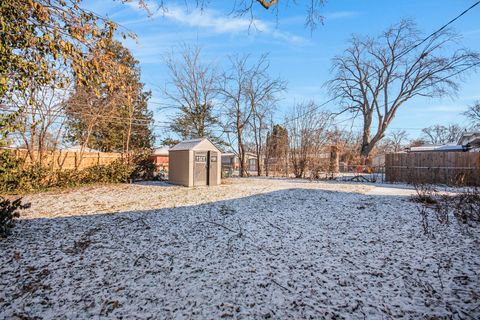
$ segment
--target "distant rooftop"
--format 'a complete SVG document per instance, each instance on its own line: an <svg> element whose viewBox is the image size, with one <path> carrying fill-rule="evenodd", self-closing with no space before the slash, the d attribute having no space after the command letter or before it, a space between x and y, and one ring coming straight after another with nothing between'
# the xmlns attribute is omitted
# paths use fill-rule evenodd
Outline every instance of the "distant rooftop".
<svg viewBox="0 0 480 320"><path fill-rule="evenodd" d="M467 151L466 147L465 147L461 145L453 145L449 144L451 145L426 145L415 147L410 147L409 150L411 152L446 152L463 151Z"/></svg>
<svg viewBox="0 0 480 320"><path fill-rule="evenodd" d="M169 147L165 146L164 146L154 149L154 150L152 154L154 155L161 156L168 156L169 154Z"/></svg>

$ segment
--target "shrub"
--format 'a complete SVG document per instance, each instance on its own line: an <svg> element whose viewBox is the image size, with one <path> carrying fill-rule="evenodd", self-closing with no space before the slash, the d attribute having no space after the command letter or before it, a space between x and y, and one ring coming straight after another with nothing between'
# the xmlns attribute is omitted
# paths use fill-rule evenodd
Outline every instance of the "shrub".
<svg viewBox="0 0 480 320"><path fill-rule="evenodd" d="M458 222L464 224L471 226L478 226L480 223L480 188L472 188L467 190L463 193L459 194L453 197L453 203L452 205L454 214Z"/></svg>
<svg viewBox="0 0 480 320"><path fill-rule="evenodd" d="M420 203L419 211L421 219L421 223L425 234L434 238L434 232L435 226L432 222L436 221L437 225L449 225L452 216L460 225L468 227L476 227L480 226L480 188L470 188L453 195L439 193L433 186L427 185L415 185L416 193L412 200L416 202Z"/></svg>
<svg viewBox="0 0 480 320"><path fill-rule="evenodd" d="M23 167L17 163L11 165L7 168L3 165L4 169L0 177L0 193L22 193L27 192L40 191L52 188L62 188L79 186L83 184L98 183L122 183L129 182L135 169L135 165L126 162L122 160L117 160L107 165L98 165L81 170L55 170L37 165L27 166Z"/></svg>
<svg viewBox="0 0 480 320"><path fill-rule="evenodd" d="M132 174L134 170L134 165L130 164L123 160L117 160L107 165L96 165L85 169L79 172L79 180L82 184L95 183L122 183L129 182L131 178Z"/></svg>
<svg viewBox="0 0 480 320"><path fill-rule="evenodd" d="M438 193L435 187L431 185L427 184L414 184L414 186L416 193L412 198L413 201L416 202L426 205L432 205L436 203L437 203L437 195Z"/></svg>
<svg viewBox="0 0 480 320"><path fill-rule="evenodd" d="M18 185L18 174L21 169L23 162L15 157L10 151L4 150L0 152L0 192L6 192L17 189Z"/></svg>
<svg viewBox="0 0 480 320"><path fill-rule="evenodd" d="M21 198L11 201L0 196L0 237L6 237L10 233L10 229L14 226L14 219L20 217L18 210L25 209L30 207L30 203L22 204Z"/></svg>
<svg viewBox="0 0 480 320"><path fill-rule="evenodd" d="M155 177L156 169L157 171L155 164L149 159L147 154L142 154L132 159L135 164L135 168L132 174L132 179L135 180L153 180Z"/></svg>
<svg viewBox="0 0 480 320"><path fill-rule="evenodd" d="M52 188L62 188L79 186L83 184L100 183L124 183L139 179L144 180L152 180L155 175L155 166L148 158L147 154L141 154L128 161L124 159L119 159L107 165L97 165L80 170L57 170L37 164L26 166L22 160L18 159L9 151L0 152L0 194L5 193L22 193L27 192L40 191Z"/></svg>

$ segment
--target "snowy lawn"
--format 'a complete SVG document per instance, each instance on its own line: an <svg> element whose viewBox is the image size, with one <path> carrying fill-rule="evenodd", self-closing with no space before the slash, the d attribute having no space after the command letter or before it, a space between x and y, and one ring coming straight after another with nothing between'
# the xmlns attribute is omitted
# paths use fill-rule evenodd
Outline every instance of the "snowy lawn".
<svg viewBox="0 0 480 320"><path fill-rule="evenodd" d="M88 187L61 193L46 193L27 196L33 207L25 212L9 238L0 241L0 319L31 318L62 319L85 318L158 318L165 319L270 318L274 319L323 318L359 318L363 319L451 317L461 319L480 318L480 247L478 234L463 236L456 223L438 229L436 239L423 236L416 205L408 199L413 190L400 186L313 182L283 179L233 179L221 186L190 189L162 184L146 184Z"/></svg>

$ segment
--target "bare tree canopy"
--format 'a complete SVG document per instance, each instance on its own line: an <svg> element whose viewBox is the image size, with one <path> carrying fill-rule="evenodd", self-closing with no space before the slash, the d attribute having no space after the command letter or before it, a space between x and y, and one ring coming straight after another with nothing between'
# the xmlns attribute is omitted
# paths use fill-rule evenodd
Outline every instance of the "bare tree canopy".
<svg viewBox="0 0 480 320"><path fill-rule="evenodd" d="M267 55L262 55L257 61L251 62L250 56L236 56L230 57L230 61L231 65L230 69L222 74L218 87L220 95L223 99L225 124L224 124L226 132L234 132L237 146L235 150L238 155L240 162L240 173L242 176L246 173L245 166L246 143L247 133L250 128L253 132L255 149L257 156L257 162L260 158L260 154L264 140L266 119L268 112L278 100L277 95L286 89L286 83L281 79L271 77L269 73L269 63Z"/></svg>
<svg viewBox="0 0 480 320"><path fill-rule="evenodd" d="M165 94L178 111L173 120L171 129L184 139L206 137L216 140L212 132L212 128L218 124L218 119L214 113L214 100L217 94L217 84L218 74L214 65L208 64L204 64L201 60L201 48L185 46L182 53L181 59L178 60L171 56L166 59L166 63L170 76L170 81L165 89Z"/></svg>
<svg viewBox="0 0 480 320"><path fill-rule="evenodd" d="M289 141L289 155L295 177L299 178L306 176L307 172L311 174L318 171L316 160L319 159L319 154L325 152L325 148L330 139L330 131L332 123L332 114L326 111L318 112L318 106L312 101L305 103L300 103L293 106L290 116L286 118Z"/></svg>
<svg viewBox="0 0 480 320"><path fill-rule="evenodd" d="M59 88L52 86L45 86L32 79L31 80L26 90L16 90L11 99L11 107L19 112L16 122L18 124L17 128L17 132L20 139L15 142L19 145L23 145L27 150L27 154L31 162L42 164L46 151L51 150L56 148L60 140L64 123L63 112L66 101L70 93L69 88ZM61 68L56 71L61 72Z"/></svg>
<svg viewBox="0 0 480 320"><path fill-rule="evenodd" d="M423 137L425 142L432 144L440 144L453 143L457 142L460 138L465 129L456 124L453 124L448 126L439 125L435 125L422 129Z"/></svg>
<svg viewBox="0 0 480 320"><path fill-rule="evenodd" d="M390 28L379 36L362 38L355 36L350 40L351 46L345 50L343 54L334 58L332 68L335 73L333 80L327 83L332 95L337 98L341 105L342 112L351 112L356 116L360 116L363 121L363 135L361 149L361 155L366 158L377 143L384 137L386 130L394 118L399 107L414 97L440 97L456 93L459 87L459 78L467 69L471 69L480 63L480 57L478 53L463 49L458 49L446 53L451 46L455 45L459 38L456 34L446 29L435 33L425 41L413 22L408 20L404 20ZM376 123L376 129L372 131Z"/></svg>
<svg viewBox="0 0 480 320"><path fill-rule="evenodd" d="M384 153L391 152L399 152L405 144L405 143L408 139L408 133L404 130L400 129L396 129L398 130L391 131L382 142L380 147L380 145L379 144L379 149L381 149Z"/></svg>
<svg viewBox="0 0 480 320"><path fill-rule="evenodd" d="M469 121L474 129L480 129L480 101L477 101L467 109L468 110L463 113L464 116L468 118Z"/></svg>
<svg viewBox="0 0 480 320"><path fill-rule="evenodd" d="M253 25L255 21L256 11L256 7L272 11L278 17L280 10L290 10L294 6L301 6L306 10L305 26L313 30L324 21L324 17L320 13L321 6L322 8L326 0L310 0L306 1L292 0L281 1L277 0L240 0L240 1L231 1L231 14L239 16L249 16ZM200 10L204 10L211 5L211 1L205 0L184 0L183 3L188 7L200 8ZM166 12L172 4L176 4L172 1L164 0L157 0L158 9ZM149 3L145 0L136 1L140 7L150 12L151 10ZM121 0L125 3L134 1L132 0Z"/></svg>

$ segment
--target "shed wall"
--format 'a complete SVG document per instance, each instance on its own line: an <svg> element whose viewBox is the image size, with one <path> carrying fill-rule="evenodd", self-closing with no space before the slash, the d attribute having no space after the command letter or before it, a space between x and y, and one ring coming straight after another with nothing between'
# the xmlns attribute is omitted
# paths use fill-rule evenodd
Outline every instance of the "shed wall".
<svg viewBox="0 0 480 320"><path fill-rule="evenodd" d="M212 177L215 177L215 181L210 180L210 185L220 185L221 183L221 172L222 168L221 153L219 152L214 151L210 151L210 156L212 157L213 156L217 157L217 161L215 162L210 162L210 171L214 170L215 172L216 170L216 174L212 175L210 175L210 179L212 179Z"/></svg>
<svg viewBox="0 0 480 320"><path fill-rule="evenodd" d="M171 151L169 155L169 182L180 185L189 186L193 186L193 152L186 150L179 150L177 151Z"/></svg>

